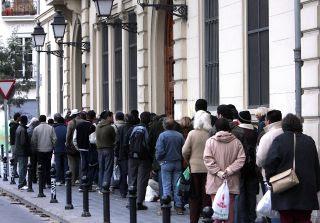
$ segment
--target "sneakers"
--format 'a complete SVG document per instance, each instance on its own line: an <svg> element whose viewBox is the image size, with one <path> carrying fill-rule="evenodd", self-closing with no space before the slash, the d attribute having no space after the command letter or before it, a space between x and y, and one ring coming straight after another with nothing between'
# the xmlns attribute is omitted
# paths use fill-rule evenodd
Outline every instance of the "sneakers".
<svg viewBox="0 0 320 223"><path fill-rule="evenodd" d="M137 203L137 210L147 210L148 208L148 207L141 203Z"/></svg>
<svg viewBox="0 0 320 223"><path fill-rule="evenodd" d="M176 214L179 215L184 215L184 211L183 208L179 207L175 207Z"/></svg>

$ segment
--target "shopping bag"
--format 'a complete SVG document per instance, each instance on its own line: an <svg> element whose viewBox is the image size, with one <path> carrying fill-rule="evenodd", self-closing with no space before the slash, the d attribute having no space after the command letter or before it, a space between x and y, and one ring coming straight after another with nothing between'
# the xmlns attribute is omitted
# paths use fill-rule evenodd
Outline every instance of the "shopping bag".
<svg viewBox="0 0 320 223"><path fill-rule="evenodd" d="M272 210L271 196L271 192L272 191L268 190L267 191L258 203L256 209L257 213L263 216L271 218L277 218L279 217L279 213L276 211Z"/></svg>
<svg viewBox="0 0 320 223"><path fill-rule="evenodd" d="M229 214L229 204L230 200L229 193L229 189L227 184L227 180L224 180L223 184L219 187L217 192L213 201L212 207L214 212L213 217L214 220L228 220Z"/></svg>
<svg viewBox="0 0 320 223"><path fill-rule="evenodd" d="M118 182L116 184L120 181L120 178L121 174L119 165L115 165L113 172L113 178L114 182Z"/></svg>
<svg viewBox="0 0 320 223"><path fill-rule="evenodd" d="M187 193L189 192L190 188L191 179L190 181L191 175L189 165L181 175L177 182L177 186L179 195L182 196Z"/></svg>

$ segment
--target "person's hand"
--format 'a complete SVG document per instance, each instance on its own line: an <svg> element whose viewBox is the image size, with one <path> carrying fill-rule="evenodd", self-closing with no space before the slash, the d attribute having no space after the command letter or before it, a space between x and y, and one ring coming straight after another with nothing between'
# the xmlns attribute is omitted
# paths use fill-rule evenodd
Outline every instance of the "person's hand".
<svg viewBox="0 0 320 223"><path fill-rule="evenodd" d="M232 175L232 171L228 168L226 168L225 172L224 170L225 176L225 178L230 177L228 176Z"/></svg>
<svg viewBox="0 0 320 223"><path fill-rule="evenodd" d="M225 172L221 171L220 170L217 174L218 177L223 180L225 179Z"/></svg>

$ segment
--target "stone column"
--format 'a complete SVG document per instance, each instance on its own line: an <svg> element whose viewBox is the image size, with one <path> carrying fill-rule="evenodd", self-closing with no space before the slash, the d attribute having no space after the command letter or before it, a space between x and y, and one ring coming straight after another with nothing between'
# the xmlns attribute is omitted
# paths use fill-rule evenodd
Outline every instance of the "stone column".
<svg viewBox="0 0 320 223"><path fill-rule="evenodd" d="M186 33L187 27L187 22L185 19L175 16L174 15L173 35L174 43L175 41L174 48L174 58L175 62L174 67L174 97L175 103L174 107L175 119L179 119L184 116L188 115L188 105L187 100L188 96L187 75L187 32ZM178 0L174 0L173 3L176 4L184 4L185 1Z"/></svg>
<svg viewBox="0 0 320 223"><path fill-rule="evenodd" d="M70 52L68 47L63 47L63 55L64 53L63 62L63 105L64 111L70 110L74 108L71 107L71 99L70 97L71 93L71 89L70 82L71 84L70 60ZM67 25L65 33L65 41L69 41L70 40L69 35L70 37L70 25Z"/></svg>
<svg viewBox="0 0 320 223"><path fill-rule="evenodd" d="M149 99L148 88L148 34L147 30L148 20L147 9L143 10L140 6L137 6L137 33L138 31L137 40L137 83L138 87L137 91L138 103L138 109L140 112L149 110L149 104L148 97Z"/></svg>

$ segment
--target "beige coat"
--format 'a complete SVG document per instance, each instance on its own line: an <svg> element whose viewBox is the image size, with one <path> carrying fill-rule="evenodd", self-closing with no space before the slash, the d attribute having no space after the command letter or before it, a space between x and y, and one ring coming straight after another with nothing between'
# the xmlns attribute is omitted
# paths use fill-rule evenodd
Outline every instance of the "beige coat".
<svg viewBox="0 0 320 223"><path fill-rule="evenodd" d="M191 172L192 173L204 173L208 172L204 164L203 158L203 154L206 142L209 137L209 132L203 129L201 130L194 130L190 131L184 145L182 149L182 154L186 162L190 164Z"/></svg>
<svg viewBox="0 0 320 223"><path fill-rule="evenodd" d="M240 174L240 170L244 164L246 159L245 154L243 147L241 143L232 133L220 131L213 136L207 140L204 153L204 164L208 170L206 186L206 194L215 194L224 181L216 175L220 171L225 171L227 168L230 175L227 179L229 189L231 194L239 194L240 192L239 186Z"/></svg>

